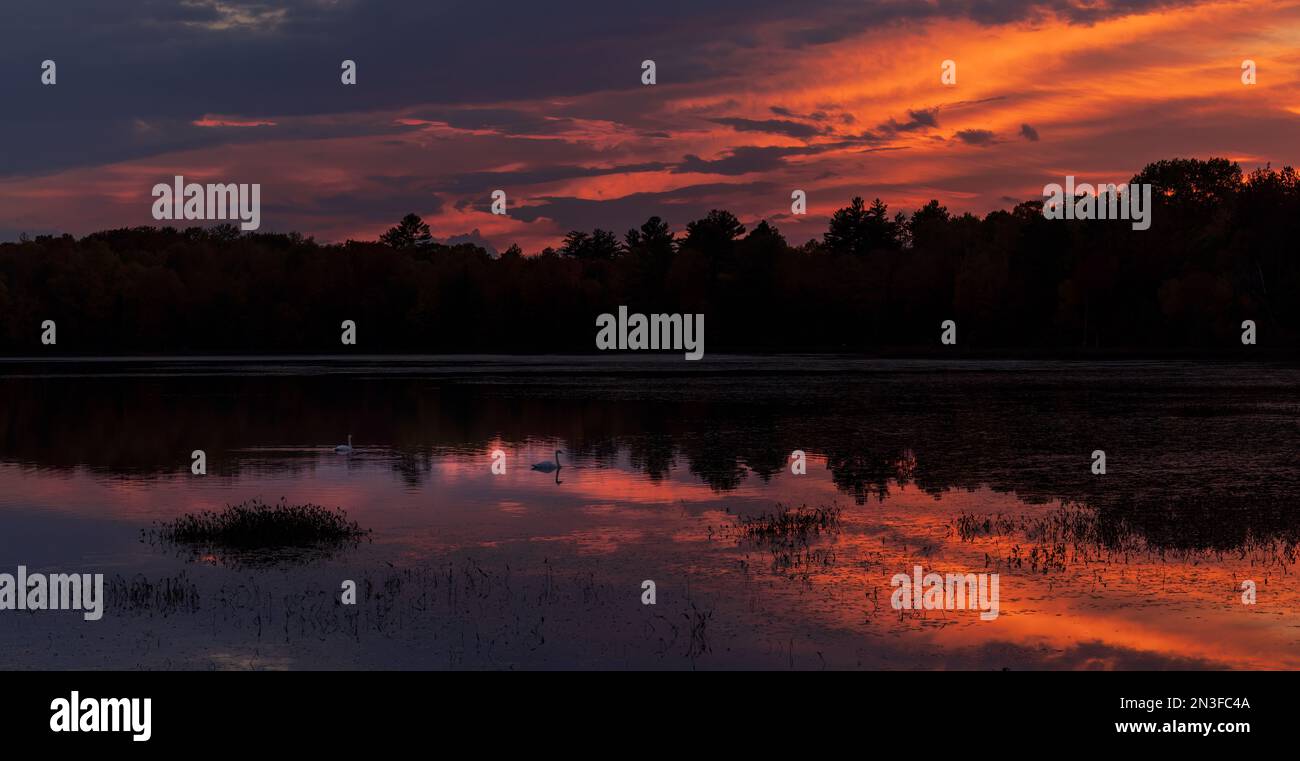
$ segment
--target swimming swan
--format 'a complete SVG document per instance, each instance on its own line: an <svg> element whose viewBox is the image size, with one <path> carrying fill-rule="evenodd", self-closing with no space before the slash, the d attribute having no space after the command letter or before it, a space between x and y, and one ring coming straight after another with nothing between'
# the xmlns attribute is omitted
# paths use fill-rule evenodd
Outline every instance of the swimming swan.
<svg viewBox="0 0 1300 761"><path fill-rule="evenodd" d="M563 453L562 450L555 450L555 462L545 461L537 463L532 465L532 469L537 471L546 472L559 471L562 467L559 460L559 456Z"/></svg>
<svg viewBox="0 0 1300 761"><path fill-rule="evenodd" d="M349 434L347 438L347 444L342 444L338 445L333 449L337 453L350 453L353 451L351 434Z"/></svg>

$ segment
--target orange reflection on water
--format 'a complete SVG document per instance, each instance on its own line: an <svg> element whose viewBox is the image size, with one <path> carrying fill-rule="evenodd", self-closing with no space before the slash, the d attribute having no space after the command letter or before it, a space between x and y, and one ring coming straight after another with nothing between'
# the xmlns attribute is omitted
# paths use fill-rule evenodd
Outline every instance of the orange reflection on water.
<svg viewBox="0 0 1300 761"><path fill-rule="evenodd" d="M481 562L507 564L526 574L544 557L548 568L604 574L613 580L655 578L666 606L688 600L710 607L717 627L710 665L765 665L785 661L878 668L1299 668L1300 598L1290 581L1294 563L1259 548L1223 554L1140 551L1118 554L1099 547L1068 546L1037 567L1011 560L1051 546L1015 530L963 538L956 525L962 514L1031 521L1063 508L1058 504L1029 504L1006 492L949 489L936 496L894 481L885 499L854 505L832 481L823 456L810 455L807 475L743 473L734 490L716 490L680 464L656 481L629 465L625 455L599 460L567 457L558 477L529 469L560 447L545 441L510 451L507 474L492 475L487 453L432 456L416 484L395 477L396 454L377 446L350 458L326 452L300 454L289 472L250 458L233 477L176 475L135 479L86 471L58 472L0 466L5 496L0 508L9 518L51 516L92 518L120 526L125 537L153 521L256 497L341 506L375 533L371 554L399 565L437 562L454 553L470 553ZM976 610L896 611L890 606L891 578L916 566L940 573L999 573L999 616L982 622ZM839 524L781 551L736 531L739 518L776 514L779 505L840 506ZM924 456L903 452L895 464L905 477L924 467ZM154 557L152 548L142 545L113 561L125 567ZM1241 582L1249 578L1258 584L1257 605L1241 604Z"/></svg>

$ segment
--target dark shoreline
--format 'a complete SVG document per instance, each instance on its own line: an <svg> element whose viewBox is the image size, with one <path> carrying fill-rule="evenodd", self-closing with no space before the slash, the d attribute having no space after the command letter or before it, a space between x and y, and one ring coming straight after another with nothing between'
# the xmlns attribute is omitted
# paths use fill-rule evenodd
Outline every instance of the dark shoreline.
<svg viewBox="0 0 1300 761"><path fill-rule="evenodd" d="M280 363L364 363L381 361L410 362L441 361L517 361L534 360L631 362L660 365L680 363L688 368L707 366L710 360L782 360L809 357L839 360L883 361L1080 362L1108 362L1177 361L1236 364L1273 363L1300 364L1300 347L1289 348L1250 346L1207 351L1173 349L1160 352L1145 349L1085 350L943 349L887 349L876 352L846 352L814 348L781 352L734 350L707 352L700 360L686 361L680 351L542 352L370 353L256 353L234 354L212 353L138 354L64 354L0 356L0 365L80 364L198 362L229 362L243 364Z"/></svg>

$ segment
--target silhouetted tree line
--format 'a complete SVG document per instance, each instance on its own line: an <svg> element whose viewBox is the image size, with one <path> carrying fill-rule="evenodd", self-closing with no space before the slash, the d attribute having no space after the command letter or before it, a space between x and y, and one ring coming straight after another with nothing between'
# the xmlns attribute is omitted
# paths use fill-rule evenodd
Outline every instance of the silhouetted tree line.
<svg viewBox="0 0 1300 761"><path fill-rule="evenodd" d="M1134 232L1128 221L1046 220L1040 199L980 216L952 214L936 200L907 215L858 198L833 214L823 238L794 246L767 220L748 229L731 212L715 210L676 233L657 216L621 237L608 230L571 231L560 246L528 257L515 245L496 258L475 245L435 243L427 224L412 213L376 241L322 245L298 234L241 233L231 225L185 229L141 227L74 236L43 236L0 245L0 351L10 354L338 352L342 320L356 321L359 352L593 352L596 316L626 304L631 312L706 314L706 350L941 351L940 322L957 320L959 350L1058 351L1240 350L1241 321L1257 322L1260 346L1292 350L1300 333L1300 269L1295 252L1300 223L1300 176L1292 169L1243 171L1226 159L1178 159L1151 163L1131 181L1153 184L1152 229ZM57 321L57 347L40 345L43 320Z"/></svg>

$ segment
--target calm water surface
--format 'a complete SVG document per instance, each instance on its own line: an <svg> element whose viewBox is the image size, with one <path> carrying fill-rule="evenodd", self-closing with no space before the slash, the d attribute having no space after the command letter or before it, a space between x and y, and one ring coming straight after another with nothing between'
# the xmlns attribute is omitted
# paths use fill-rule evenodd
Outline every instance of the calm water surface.
<svg viewBox="0 0 1300 761"><path fill-rule="evenodd" d="M1300 581L1295 574L1300 527L1300 369L1226 364L871 361L813 356L792 358L711 357L690 365L677 358L460 357L331 359L0 363L0 570L105 573L111 590L104 620L86 623L76 612L0 612L0 668L556 668L787 668L1293 668L1300 664ZM251 499L340 507L372 533L371 540L299 562L197 553L141 539L155 522ZM890 578L919 564L927 571L1000 574L1000 616L981 622L976 611L895 611ZM834 516L822 529L781 536L747 529L802 505ZM350 578L360 586L357 606L338 605L340 584ZM559 475L529 469L564 449ZM193 449L207 451L208 475L189 473ZM790 474L791 451L807 452L807 475ZM1107 475L1092 475L1090 454L1106 451ZM656 605L641 605L643 580L656 582ZM1257 604L1241 604L1244 580L1257 584ZM490 472L495 449L508 455L505 475ZM350 434L356 449L346 456L332 450Z"/></svg>

